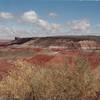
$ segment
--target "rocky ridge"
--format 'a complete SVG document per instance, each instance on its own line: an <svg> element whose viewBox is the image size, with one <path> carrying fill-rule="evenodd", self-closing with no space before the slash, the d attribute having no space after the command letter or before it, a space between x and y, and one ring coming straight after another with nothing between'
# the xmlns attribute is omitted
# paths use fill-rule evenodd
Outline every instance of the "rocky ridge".
<svg viewBox="0 0 100 100"><path fill-rule="evenodd" d="M15 40L10 41L4 45L7 45L5 46L20 47L33 47L48 48L59 48L74 49L91 49L89 50L94 49L99 50L100 48L100 36L55 36L51 37L39 37L23 38L15 37Z"/></svg>

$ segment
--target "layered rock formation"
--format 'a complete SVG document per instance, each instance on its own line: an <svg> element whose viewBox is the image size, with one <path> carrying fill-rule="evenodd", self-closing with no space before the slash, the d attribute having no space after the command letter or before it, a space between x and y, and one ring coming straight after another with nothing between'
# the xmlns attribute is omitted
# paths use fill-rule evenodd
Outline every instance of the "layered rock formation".
<svg viewBox="0 0 100 100"><path fill-rule="evenodd" d="M40 37L24 38L15 38L15 40L11 41L8 43L7 42L7 46L23 47L33 47L48 48L59 48L74 49L82 49L86 50L89 49L87 50L96 49L94 50L100 49L100 36L57 36L53 37Z"/></svg>

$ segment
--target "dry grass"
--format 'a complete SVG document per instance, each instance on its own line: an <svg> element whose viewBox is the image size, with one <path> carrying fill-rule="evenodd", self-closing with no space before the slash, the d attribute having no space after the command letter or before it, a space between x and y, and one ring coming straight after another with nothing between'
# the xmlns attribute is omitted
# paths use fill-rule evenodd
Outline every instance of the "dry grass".
<svg viewBox="0 0 100 100"><path fill-rule="evenodd" d="M45 67L36 67L26 63L27 62L20 61L16 61L15 67L16 65L16 70L9 72L9 75L0 82L0 100L100 100L99 93L100 95L100 90L99 81L98 77L100 76L100 72L98 70L98 75L97 75L90 70L88 65L83 59L79 58L76 61L77 65L76 66L76 70L71 72L69 68L65 66L55 67L55 66L47 68ZM95 72L97 72L96 70Z"/></svg>

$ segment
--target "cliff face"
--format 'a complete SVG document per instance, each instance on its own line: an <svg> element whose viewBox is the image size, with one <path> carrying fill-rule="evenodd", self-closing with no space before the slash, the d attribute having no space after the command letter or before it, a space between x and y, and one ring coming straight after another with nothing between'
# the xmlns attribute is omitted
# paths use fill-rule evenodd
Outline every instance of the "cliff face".
<svg viewBox="0 0 100 100"><path fill-rule="evenodd" d="M37 47L52 48L59 48L74 49L100 49L100 36L58 36L54 37L41 37L25 38L15 38L15 40L9 42L8 45L12 46L13 45L17 46L16 45L18 46L16 47L24 47L22 46L27 47L27 46L30 47Z"/></svg>
<svg viewBox="0 0 100 100"><path fill-rule="evenodd" d="M79 43L81 47L81 49L98 49L100 48L96 45L99 44L95 41L91 40L82 40L84 41L79 41Z"/></svg>

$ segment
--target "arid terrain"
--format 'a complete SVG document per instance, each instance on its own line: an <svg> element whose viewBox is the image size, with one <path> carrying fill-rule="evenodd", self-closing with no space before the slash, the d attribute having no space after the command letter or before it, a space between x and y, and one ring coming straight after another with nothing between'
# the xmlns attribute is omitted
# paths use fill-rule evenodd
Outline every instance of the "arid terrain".
<svg viewBox="0 0 100 100"><path fill-rule="evenodd" d="M44 37L24 38L20 38L16 37L15 40L4 41L0 41L0 94L0 100L100 100L100 47L100 36L56 36L54 37ZM32 85L31 83L32 80Z"/></svg>

